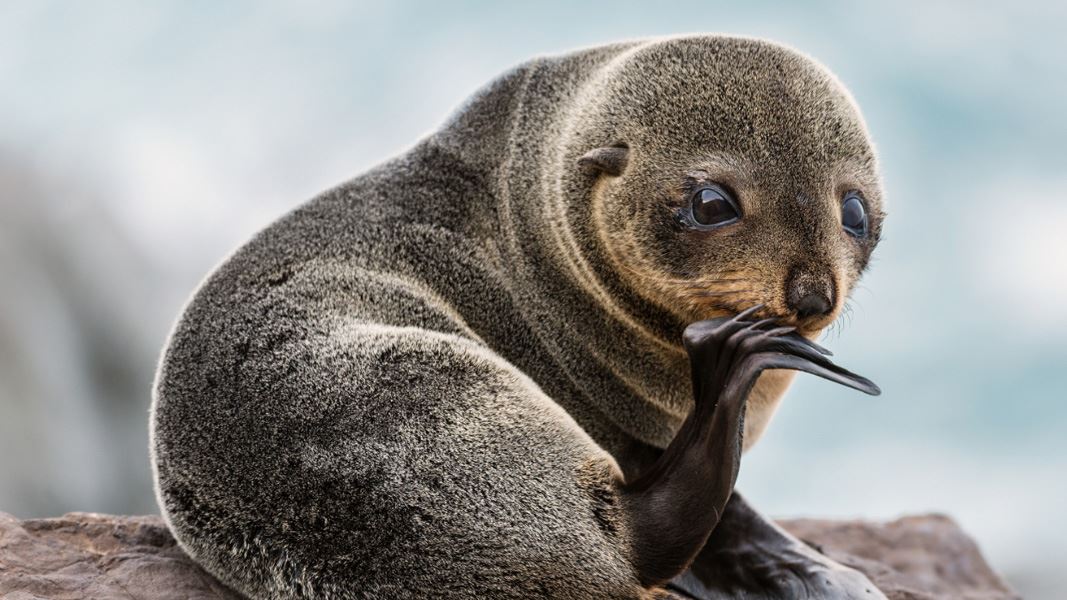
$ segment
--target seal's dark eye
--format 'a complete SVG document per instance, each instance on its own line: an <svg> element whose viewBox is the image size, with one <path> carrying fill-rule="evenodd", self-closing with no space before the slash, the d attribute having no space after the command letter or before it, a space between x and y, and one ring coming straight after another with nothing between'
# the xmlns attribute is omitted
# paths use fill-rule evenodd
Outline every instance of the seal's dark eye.
<svg viewBox="0 0 1067 600"><path fill-rule="evenodd" d="M843 198L841 211L842 217L842 225L847 232L856 237L866 237L868 226L867 214L861 197L855 192L850 192Z"/></svg>
<svg viewBox="0 0 1067 600"><path fill-rule="evenodd" d="M727 190L717 185L699 188L693 195L691 202L691 209L693 221L699 226L716 226L736 222L740 217L740 212L734 199Z"/></svg>

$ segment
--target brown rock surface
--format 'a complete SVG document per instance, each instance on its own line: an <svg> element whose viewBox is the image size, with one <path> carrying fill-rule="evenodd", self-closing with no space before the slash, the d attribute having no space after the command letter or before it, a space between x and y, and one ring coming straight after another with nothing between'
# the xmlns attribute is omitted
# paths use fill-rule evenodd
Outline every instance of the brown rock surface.
<svg viewBox="0 0 1067 600"><path fill-rule="evenodd" d="M85 513L71 513L59 518L20 521L9 515L0 512L0 600L63 599L123 600L172 599L239 599L239 595L227 589L199 567L180 549L158 516L125 517Z"/></svg>
<svg viewBox="0 0 1067 600"><path fill-rule="evenodd" d="M1010 589L987 564L975 542L950 518L940 515L907 516L887 523L806 519L784 520L779 522L783 527L836 561L864 572L891 600L1016 600L1020 597Z"/></svg>
<svg viewBox="0 0 1067 600"><path fill-rule="evenodd" d="M65 599L235 599L240 598L193 563L176 544L158 516L123 517L75 512L59 518L21 521L0 512L0 600ZM987 565L973 541L945 516L917 516L880 524L857 521L793 520L781 522L784 527L835 559L863 571L893 600L996 600L1017 598Z"/></svg>

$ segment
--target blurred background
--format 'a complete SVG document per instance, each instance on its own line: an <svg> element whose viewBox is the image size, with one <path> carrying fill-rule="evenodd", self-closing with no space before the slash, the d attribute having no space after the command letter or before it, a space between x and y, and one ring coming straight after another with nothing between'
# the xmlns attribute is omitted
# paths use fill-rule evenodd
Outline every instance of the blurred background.
<svg viewBox="0 0 1067 600"><path fill-rule="evenodd" d="M302 201L401 151L439 125L464 98L499 72L532 56L631 37L689 32L727 32L765 37L791 44L825 63L853 90L880 149L891 213L872 269L853 299L853 312L824 339L843 364L879 382L885 394L874 400L802 375L761 443L746 457L739 486L757 506L774 515L885 518L925 511L946 512L975 536L995 567L1029 598L1067 598L1067 576L1062 569L1067 527L1067 281L1067 8L1061 3L894 2L885 4L729 2L655 3L543 1L521 8L504 3L202 2L37 2L0 1L0 510L28 518L72 512L156 513L147 458L147 415L155 363L170 326L201 277L250 235Z"/></svg>

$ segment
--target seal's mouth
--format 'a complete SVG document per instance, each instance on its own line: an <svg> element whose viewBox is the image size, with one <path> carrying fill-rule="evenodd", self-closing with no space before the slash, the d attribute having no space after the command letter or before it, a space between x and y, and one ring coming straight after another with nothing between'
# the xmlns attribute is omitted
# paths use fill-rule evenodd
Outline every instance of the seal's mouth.
<svg viewBox="0 0 1067 600"><path fill-rule="evenodd" d="M809 339L815 339L838 319L845 303L836 294L836 284L812 291L812 286L786 285L775 277L770 277L763 273L749 270L729 270L689 280L658 277L638 272L635 279L651 289L650 296L657 297L684 323L734 316L757 305L762 306L752 317L760 319L773 319L781 326L794 327L799 334ZM786 281L797 282L795 277Z"/></svg>
<svg viewBox="0 0 1067 600"><path fill-rule="evenodd" d="M812 338L820 334L834 322L838 317L840 312L838 308L831 312L821 315L813 317L803 317L794 312L780 317L778 317L783 324L796 327L798 332L808 338Z"/></svg>
<svg viewBox="0 0 1067 600"><path fill-rule="evenodd" d="M702 303L694 315L695 320L702 320L733 316L743 312L758 304L762 307L751 315L753 319L774 319L777 324L796 328L797 333L809 339L815 339L839 317L841 309L837 307L824 314L803 316L797 311L778 306L772 301L763 301L758 297L744 299L740 301L728 301L724 299L709 300Z"/></svg>

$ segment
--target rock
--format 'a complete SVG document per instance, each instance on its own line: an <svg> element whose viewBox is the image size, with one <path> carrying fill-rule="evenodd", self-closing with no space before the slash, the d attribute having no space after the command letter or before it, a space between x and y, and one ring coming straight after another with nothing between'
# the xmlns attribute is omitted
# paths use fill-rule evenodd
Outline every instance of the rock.
<svg viewBox="0 0 1067 600"><path fill-rule="evenodd" d="M0 600L62 599L124 600L137 599L215 599L238 600L241 596L229 590L198 566L179 548L159 516L120 517L87 513L71 513L59 518L20 521L9 515L0 512Z"/></svg>
<svg viewBox="0 0 1067 600"><path fill-rule="evenodd" d="M892 600L1016 600L1020 598L996 574L985 561L975 542L951 519L942 515L908 516L886 523L807 519L785 520L779 522L784 528L836 561L864 572L880 590Z"/></svg>
<svg viewBox="0 0 1067 600"><path fill-rule="evenodd" d="M191 561L177 545L159 516L125 517L73 512L60 518L21 521L0 512L0 600L65 599L236 599L240 598ZM784 527L838 561L864 571L892 600L1005 600L1018 598L987 565L974 542L951 520L942 516L917 516L880 524L858 521L790 520L781 522Z"/></svg>

